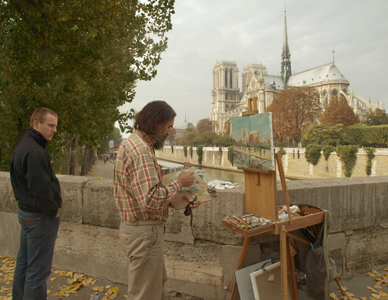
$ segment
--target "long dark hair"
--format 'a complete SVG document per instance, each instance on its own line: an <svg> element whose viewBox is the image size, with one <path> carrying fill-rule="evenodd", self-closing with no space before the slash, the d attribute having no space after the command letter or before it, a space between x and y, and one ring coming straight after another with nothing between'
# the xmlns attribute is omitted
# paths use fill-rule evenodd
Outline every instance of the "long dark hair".
<svg viewBox="0 0 388 300"><path fill-rule="evenodd" d="M172 107L164 101L159 100L153 101L148 103L141 111L136 114L134 128L142 131L146 133L152 135L156 133L156 124L164 125L171 120L175 118L176 114Z"/></svg>

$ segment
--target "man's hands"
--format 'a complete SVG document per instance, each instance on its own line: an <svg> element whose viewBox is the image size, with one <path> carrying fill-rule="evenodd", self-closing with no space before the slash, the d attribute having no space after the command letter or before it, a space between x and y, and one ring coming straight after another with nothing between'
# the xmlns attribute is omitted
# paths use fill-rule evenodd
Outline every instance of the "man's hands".
<svg viewBox="0 0 388 300"><path fill-rule="evenodd" d="M188 203L191 203L194 199L194 197L192 198L187 194L185 194L182 198L188 201ZM190 205L190 208L194 209L198 207L200 203L197 201L194 202L194 203Z"/></svg>
<svg viewBox="0 0 388 300"><path fill-rule="evenodd" d="M182 198L186 200L189 204L186 208L184 212L185 217L186 216L190 216L188 215L192 214L192 210L198 207L200 203L198 202L200 201L196 201L198 197L190 198L187 194L182 197Z"/></svg>
<svg viewBox="0 0 388 300"><path fill-rule="evenodd" d="M177 181L184 187L192 185L194 182L194 174L192 170L183 170L178 177Z"/></svg>

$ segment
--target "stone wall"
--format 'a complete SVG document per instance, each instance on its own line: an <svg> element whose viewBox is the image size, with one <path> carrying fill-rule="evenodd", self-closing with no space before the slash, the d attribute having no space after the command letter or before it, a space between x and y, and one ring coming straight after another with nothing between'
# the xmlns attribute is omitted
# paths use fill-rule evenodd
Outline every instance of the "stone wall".
<svg viewBox="0 0 388 300"><path fill-rule="evenodd" d="M217 198L203 204L194 211L193 226L190 228L190 218L184 216L182 211L170 210L170 217L166 223L165 246L165 260L169 280L166 288L210 300L214 299L228 299L232 290L234 275L243 240L242 236L221 226L221 221L225 216L245 213L245 194L243 184L240 188L228 190L220 190ZM329 247L336 262L338 272L346 276L358 272L370 270L374 266L388 262L386 247L388 243L388 177L349 178L291 181L287 183L292 202L309 204L330 210L333 220L329 236ZM53 266L59 269L64 269L84 273L97 278L104 278L121 283L127 283L127 261L121 248L118 233L120 219L113 197L113 185L111 180L87 177L67 176L58 176L61 184L63 197L63 207L60 211L61 225L56 245ZM20 227L17 220L17 206L13 196L8 173L0 173L0 254L16 258L18 248ZM245 262L245 266L270 258L279 260L279 247L278 238L270 234L264 234L251 239ZM278 185L279 204L283 204L282 186Z"/></svg>
<svg viewBox="0 0 388 300"><path fill-rule="evenodd" d="M282 158L284 171L287 178L303 179L320 178L345 178L342 168L342 164L335 151L330 155L327 162L322 154L316 166L309 163L305 158L305 148L286 148L286 153ZM230 170L239 171L236 167L232 166L228 159L228 148L224 147L220 152L220 147L203 147L203 157L202 166L206 167ZM198 166L198 156L196 152L196 147L193 148L193 156L191 157L188 150L187 158L184 155L183 146L174 146L172 153L171 146L166 146L161 150L156 151L157 158L180 163L188 161L193 165ZM388 175L388 149L377 149L374 157L372 161L372 172L371 176L384 176ZM366 177L366 167L367 157L364 149L359 149L355 166L352 173L352 177ZM299 158L298 156L299 149Z"/></svg>

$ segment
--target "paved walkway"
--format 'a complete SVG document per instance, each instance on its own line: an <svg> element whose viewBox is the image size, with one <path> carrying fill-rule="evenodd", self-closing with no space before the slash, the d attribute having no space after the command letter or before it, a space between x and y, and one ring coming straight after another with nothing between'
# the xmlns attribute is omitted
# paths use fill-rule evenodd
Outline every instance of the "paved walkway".
<svg viewBox="0 0 388 300"><path fill-rule="evenodd" d="M49 300L67 299L72 300L76 299L89 300L129 299L127 297L127 286L122 284L118 284L107 280L92 278L84 274L74 273L68 270L60 270L52 269L51 277L47 280L48 296ZM0 255L0 300L12 300L12 286L15 264L15 259L3 256ZM189 296L174 292L170 292L168 295L168 300L204 300L199 298Z"/></svg>
<svg viewBox="0 0 388 300"><path fill-rule="evenodd" d="M69 270L60 270L52 269L51 275L47 282L48 290L48 299L67 299L98 300L121 299L126 299L127 286L100 279L91 278L84 274L73 273ZM341 284L347 295L349 300L354 299L372 300L377 299L381 300L388 299L388 265L376 268L365 274L361 274L355 275L351 278L342 280ZM15 264L15 260L4 256L0 256L0 300L11 300L12 286L13 276ZM168 294L168 300L207 300L199 298L181 294L174 292ZM342 299L334 280L330 285L331 299ZM299 291L300 300L306 300L310 299L301 291Z"/></svg>
<svg viewBox="0 0 388 300"><path fill-rule="evenodd" d="M104 164L103 160L97 160L94 165L93 164L91 171L85 176L92 177L101 177L113 179L114 160L110 160L105 163Z"/></svg>

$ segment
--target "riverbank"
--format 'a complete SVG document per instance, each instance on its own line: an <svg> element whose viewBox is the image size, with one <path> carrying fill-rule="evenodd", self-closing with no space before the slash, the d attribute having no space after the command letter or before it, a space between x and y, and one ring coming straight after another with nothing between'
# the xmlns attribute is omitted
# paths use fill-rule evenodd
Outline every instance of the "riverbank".
<svg viewBox="0 0 388 300"><path fill-rule="evenodd" d="M285 148L286 153L282 157L282 161L285 177L289 179L309 179L332 178L345 178L342 162L335 152L331 153L327 160L322 154L316 166L306 161L304 148ZM231 171L240 172L237 168L230 163L228 159L228 148L224 147L202 147L202 167L219 169ZM157 159L179 163L188 162L195 166L201 166L198 162L198 155L196 152L196 147L193 147L191 155L188 147L186 154L183 146L166 146L161 150L155 151ZM373 160L372 158L371 176L384 176L388 175L388 149L376 149ZM366 168L368 162L368 158L364 149L359 148L355 165L352 171L352 177L367 177ZM279 150L275 148L275 153Z"/></svg>

